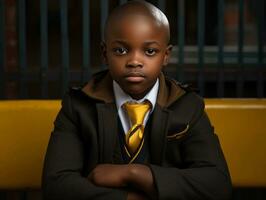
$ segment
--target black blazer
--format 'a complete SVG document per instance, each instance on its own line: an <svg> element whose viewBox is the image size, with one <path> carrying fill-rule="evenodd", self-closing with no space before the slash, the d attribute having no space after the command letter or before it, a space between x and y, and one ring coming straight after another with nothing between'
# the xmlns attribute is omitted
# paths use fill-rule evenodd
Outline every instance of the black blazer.
<svg viewBox="0 0 266 200"><path fill-rule="evenodd" d="M158 193L158 199L194 200L199 199L229 199L231 194L231 181L227 166L216 134L204 110L204 101L193 92L187 91L171 80L161 75L159 92L157 102L152 116L150 138L150 165ZM117 111L113 96L110 79L107 71L97 76L87 85L82 89L71 89L65 96L62 102L62 107L54 123L55 127L50 139L45 160L43 175L43 189L44 199L71 199L75 200L88 199L102 200L109 199L126 199L127 193L127 188L110 188L98 187L89 182L86 177L95 166L100 163L120 163L115 159L114 152L117 142L118 129L117 124Z"/></svg>

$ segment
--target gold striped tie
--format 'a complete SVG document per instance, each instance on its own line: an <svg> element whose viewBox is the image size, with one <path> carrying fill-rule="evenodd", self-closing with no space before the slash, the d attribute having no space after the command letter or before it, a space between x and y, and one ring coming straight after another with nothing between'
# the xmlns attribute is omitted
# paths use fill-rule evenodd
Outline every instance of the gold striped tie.
<svg viewBox="0 0 266 200"><path fill-rule="evenodd" d="M144 127L143 122L146 114L149 110L151 108L151 104L147 101L144 101L144 102L140 104L134 103L130 103L128 102L124 104L124 107L129 117L132 126L126 134L126 143L127 149L130 153L130 157L140 151L144 141L143 134L144 136Z"/></svg>

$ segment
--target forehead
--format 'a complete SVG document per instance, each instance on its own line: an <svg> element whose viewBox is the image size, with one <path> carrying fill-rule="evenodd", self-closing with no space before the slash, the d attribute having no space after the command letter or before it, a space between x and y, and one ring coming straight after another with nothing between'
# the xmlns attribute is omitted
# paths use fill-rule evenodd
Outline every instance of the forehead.
<svg viewBox="0 0 266 200"><path fill-rule="evenodd" d="M129 39L136 40L134 39L143 40L155 40L159 42L164 42L166 39L166 32L164 27L153 18L148 16L136 14L131 14L123 17L110 20L106 31L105 39L108 41L118 39L125 39L125 40Z"/></svg>

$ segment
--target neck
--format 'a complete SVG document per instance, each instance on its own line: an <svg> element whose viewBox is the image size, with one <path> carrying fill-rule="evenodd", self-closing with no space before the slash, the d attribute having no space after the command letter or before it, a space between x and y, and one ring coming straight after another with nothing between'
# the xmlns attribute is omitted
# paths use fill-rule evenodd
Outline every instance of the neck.
<svg viewBox="0 0 266 200"><path fill-rule="evenodd" d="M136 100L139 100L145 97L154 85L154 83L152 86L147 89L147 90L142 93L136 94L129 94L131 97L132 98Z"/></svg>

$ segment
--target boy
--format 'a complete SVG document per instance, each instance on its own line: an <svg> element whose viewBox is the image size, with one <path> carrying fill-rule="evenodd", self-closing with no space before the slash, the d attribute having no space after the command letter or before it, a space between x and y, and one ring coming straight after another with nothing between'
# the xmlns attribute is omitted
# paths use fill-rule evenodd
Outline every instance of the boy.
<svg viewBox="0 0 266 200"><path fill-rule="evenodd" d="M203 100L194 93L182 87L174 81L164 76L161 72L162 68L167 64L172 46L168 44L170 36L169 26L167 18L159 9L144 1L130 1L114 10L106 21L104 40L102 47L104 61L109 69L97 74L82 89L70 90L63 99L62 106L55 122L55 127L50 139L45 162L43 180L44 199L169 199L230 199L231 183L229 173L217 138L205 112Z"/></svg>

